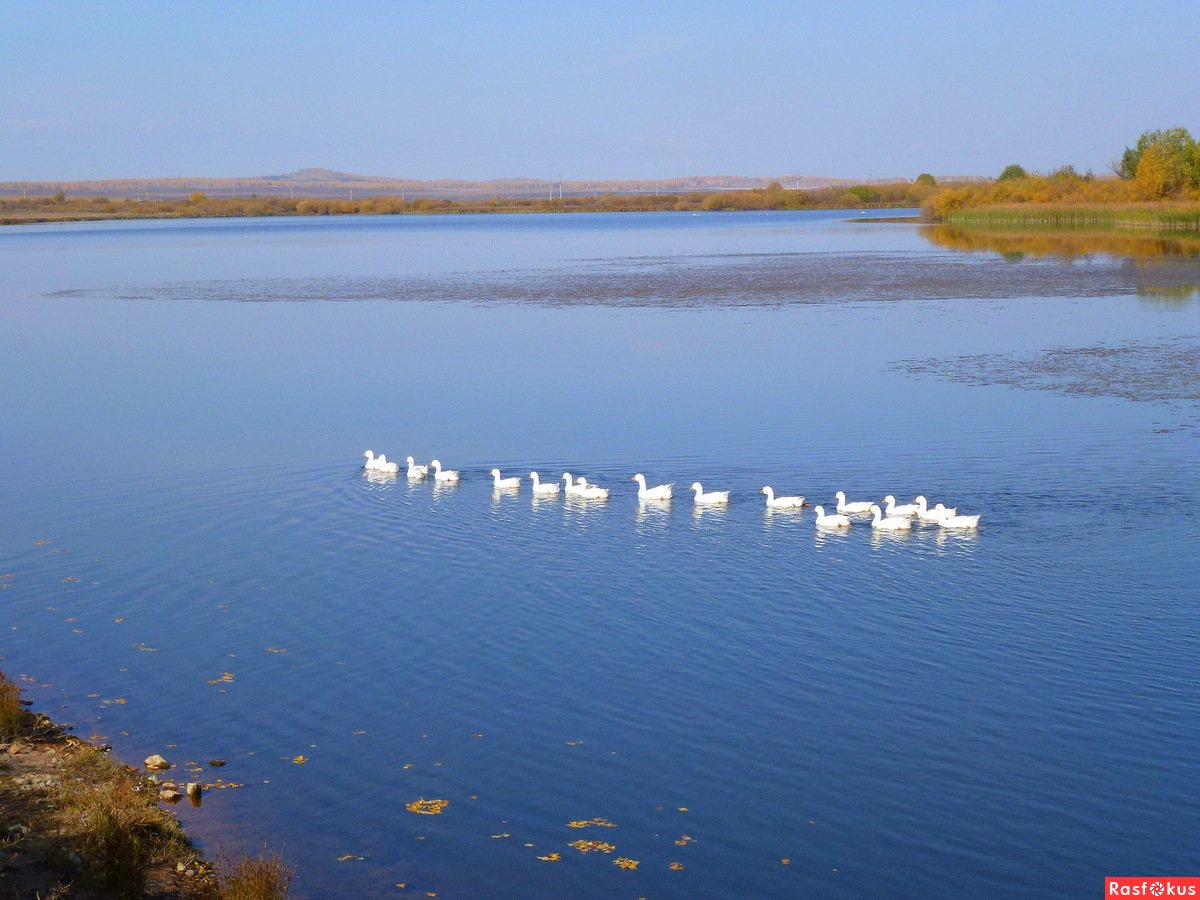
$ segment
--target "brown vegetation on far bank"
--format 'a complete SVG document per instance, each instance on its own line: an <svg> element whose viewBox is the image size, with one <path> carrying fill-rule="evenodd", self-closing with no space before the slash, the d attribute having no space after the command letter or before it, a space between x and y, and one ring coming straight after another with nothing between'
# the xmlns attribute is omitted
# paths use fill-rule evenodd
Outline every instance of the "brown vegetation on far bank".
<svg viewBox="0 0 1200 900"><path fill-rule="evenodd" d="M755 210L846 208L915 208L937 188L930 184L901 183L882 185L860 185L812 190L791 190L774 183L766 188L712 193L658 194L603 194L557 198L496 197L478 200L457 200L427 197L408 200L393 196L379 196L350 200L282 197L214 198L199 192L180 200L141 200L100 197L68 197L60 193L50 197L0 198L0 224L26 224L44 222L150 218L348 215L618 212Z"/></svg>

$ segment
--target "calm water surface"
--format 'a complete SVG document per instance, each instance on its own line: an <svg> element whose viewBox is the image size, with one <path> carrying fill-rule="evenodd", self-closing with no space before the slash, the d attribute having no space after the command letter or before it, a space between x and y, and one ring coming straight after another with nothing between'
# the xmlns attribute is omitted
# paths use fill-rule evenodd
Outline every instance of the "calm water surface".
<svg viewBox="0 0 1200 900"><path fill-rule="evenodd" d="M188 777L237 783L177 812L209 853L252 851L265 841L298 864L297 895L486 897L1096 896L1106 874L1196 874L1200 825L1197 564L1197 402L1184 392L1152 403L1119 391L1083 396L981 378L949 380L915 362L1029 357L1076 348L1197 346L1200 320L1186 253L1155 261L1173 288L1165 302L1129 253L1022 255L932 241L916 225L847 223L850 212L777 214L314 219L61 225L0 230L0 472L1 666L40 708L134 761L161 752ZM830 505L838 488L857 498L925 495L985 515L979 534L949 534L924 525L901 537L815 533L812 511L768 514L761 485ZM487 469L575 473L614 489L606 504L492 494ZM361 472L364 448L463 469L461 486L441 489ZM671 505L638 507L630 474L734 492L730 508L697 513L683 489ZM438 817L407 812L416 798L449 800ZM582 854L569 843L583 839L616 845ZM566 827L599 816L617 827Z"/></svg>

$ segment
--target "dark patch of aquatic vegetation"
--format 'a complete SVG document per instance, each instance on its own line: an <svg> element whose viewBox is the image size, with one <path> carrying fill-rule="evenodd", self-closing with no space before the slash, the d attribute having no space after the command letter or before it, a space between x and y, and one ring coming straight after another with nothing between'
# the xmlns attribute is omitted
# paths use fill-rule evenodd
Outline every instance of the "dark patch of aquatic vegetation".
<svg viewBox="0 0 1200 900"><path fill-rule="evenodd" d="M955 382L982 386L1003 385L1089 397L1112 397L1135 401L1200 401L1200 380L1195 376L1200 369L1200 342L1195 338L1179 338L1170 340L1142 340L1113 345L1053 348L1031 355L999 353L903 361L894 368L915 375L933 375Z"/></svg>

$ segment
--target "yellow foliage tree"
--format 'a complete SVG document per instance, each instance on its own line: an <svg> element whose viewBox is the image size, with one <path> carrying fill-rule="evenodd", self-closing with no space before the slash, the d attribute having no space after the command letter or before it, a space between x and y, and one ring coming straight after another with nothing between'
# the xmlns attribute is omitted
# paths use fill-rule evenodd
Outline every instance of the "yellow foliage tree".
<svg viewBox="0 0 1200 900"><path fill-rule="evenodd" d="M1184 185L1186 174L1181 156L1163 143L1152 143L1145 149L1137 166L1135 178L1135 192L1140 199L1157 200L1177 196Z"/></svg>

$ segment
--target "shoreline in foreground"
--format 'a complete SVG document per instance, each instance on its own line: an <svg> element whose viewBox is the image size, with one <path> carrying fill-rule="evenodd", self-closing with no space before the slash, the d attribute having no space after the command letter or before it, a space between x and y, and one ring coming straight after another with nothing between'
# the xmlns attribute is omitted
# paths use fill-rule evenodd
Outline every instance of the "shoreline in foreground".
<svg viewBox="0 0 1200 900"><path fill-rule="evenodd" d="M177 817L165 805L184 798L184 785L150 774L110 757L107 746L90 743L69 733L69 727L57 724L44 714L28 710L17 685L0 673L0 870L0 900L35 897L47 900L87 900L112 896L151 897L160 900L194 900L198 898L285 898L293 870L268 853L218 868L194 846Z"/></svg>

